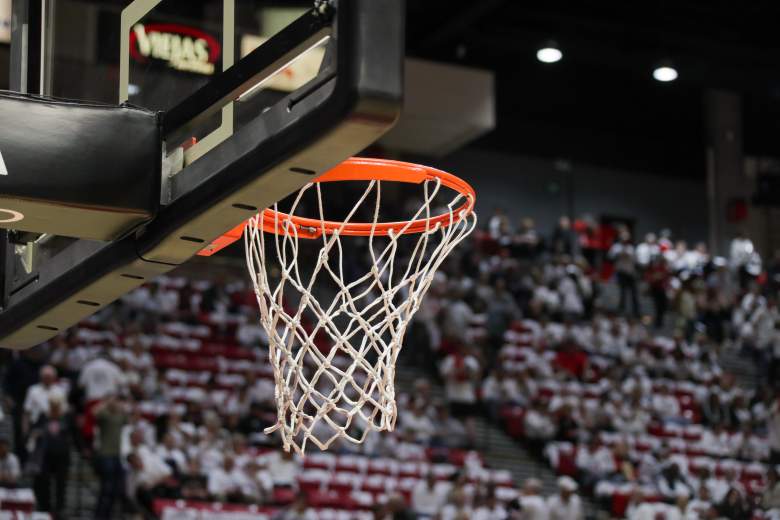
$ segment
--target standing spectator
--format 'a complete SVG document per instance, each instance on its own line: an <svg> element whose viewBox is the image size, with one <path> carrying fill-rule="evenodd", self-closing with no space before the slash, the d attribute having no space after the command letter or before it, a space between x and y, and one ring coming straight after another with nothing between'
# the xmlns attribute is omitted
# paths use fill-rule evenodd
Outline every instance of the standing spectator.
<svg viewBox="0 0 780 520"><path fill-rule="evenodd" d="M664 319L668 306L668 297L667 292L669 287L670 277L670 273L665 258L660 255L656 255L647 267L645 274L645 279L648 284L651 297L653 301L655 314L654 325L657 329L661 329L664 324Z"/></svg>
<svg viewBox="0 0 780 520"><path fill-rule="evenodd" d="M124 378L118 366L105 356L100 356L86 363L82 369L79 378L78 383L84 390L87 403L95 402L111 395L117 395L123 390L124 382Z"/></svg>
<svg viewBox="0 0 780 520"><path fill-rule="evenodd" d="M553 231L551 236L549 249L552 255L566 255L572 257L576 257L579 253L578 237L572 228L571 221L568 216L561 216L556 227Z"/></svg>
<svg viewBox="0 0 780 520"><path fill-rule="evenodd" d="M620 294L619 305L620 312L627 313L628 300L630 300L633 316L638 317L640 313L638 300L637 287L637 273L635 248L631 240L631 236L628 230L624 229L620 231L619 240L610 249L608 255L614 262L618 286Z"/></svg>
<svg viewBox="0 0 780 520"><path fill-rule="evenodd" d="M106 355L102 355L84 364L78 379L78 386L83 389L86 407L81 430L82 437L89 447L94 436L94 408L103 399L112 395L118 395L125 387L125 378L117 365L108 359Z"/></svg>
<svg viewBox="0 0 780 520"><path fill-rule="evenodd" d="M457 418L465 420L470 440L474 440L474 429L473 418L478 414L477 403L477 391L481 373L480 363L475 356L471 354L465 346L459 343L457 352L446 357L441 366L441 373L445 380L445 393L453 415Z"/></svg>
<svg viewBox="0 0 780 520"><path fill-rule="evenodd" d="M71 433L68 419L63 413L64 403L54 398L48 405L48 416L41 416L37 423L32 427L30 434L30 441L35 444L31 457L31 462L34 469L34 489L37 503L41 510L52 514L55 519L64 518L63 514L66 506L66 492L67 478L70 465L70 447ZM52 501L52 483L54 487L54 498Z"/></svg>
<svg viewBox="0 0 780 520"><path fill-rule="evenodd" d="M95 468L100 481L100 487L95 512L95 519L100 520L113 518L112 513L115 502L122 497L125 477L120 455L122 429L127 424L128 416L119 400L114 396L108 396L95 410L95 417L98 430L97 439L98 445L95 451Z"/></svg>
<svg viewBox="0 0 780 520"><path fill-rule="evenodd" d="M729 257L729 263L732 270L737 276L740 284L740 288L746 289L753 277L749 270L756 261L757 254L751 239L747 237L744 231L740 230L730 244Z"/></svg>
<svg viewBox="0 0 780 520"><path fill-rule="evenodd" d="M17 486L20 475L20 464L18 459L15 454L11 453L9 449L9 443L8 439L3 437L4 438L0 438L0 487L8 487L12 488Z"/></svg>
<svg viewBox="0 0 780 520"><path fill-rule="evenodd" d="M39 370L40 382L30 387L25 398L24 405L24 417L23 430L26 432L44 416L49 414L49 407L51 402L56 401L60 403L64 407L66 402L67 392L65 386L58 382L56 369L50 365L45 365Z"/></svg>
<svg viewBox="0 0 780 520"><path fill-rule="evenodd" d="M655 258L656 259L660 254L660 249L658 244L656 235L653 233L647 233L645 237L644 241L637 246L636 251L636 258L638 266L643 270L649 267Z"/></svg>
<svg viewBox="0 0 780 520"><path fill-rule="evenodd" d="M578 489L577 481L567 476L561 476L557 481L559 493L548 498L547 505L549 512L549 520L582 520L584 517L582 503L580 498L576 493Z"/></svg>

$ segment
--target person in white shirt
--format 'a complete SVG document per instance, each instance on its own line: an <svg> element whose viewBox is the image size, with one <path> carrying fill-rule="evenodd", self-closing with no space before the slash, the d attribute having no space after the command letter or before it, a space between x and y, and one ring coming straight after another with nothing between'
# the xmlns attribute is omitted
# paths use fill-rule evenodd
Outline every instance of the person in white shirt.
<svg viewBox="0 0 780 520"><path fill-rule="evenodd" d="M657 242L657 236L653 233L649 233L645 235L645 240L636 247L636 257L637 263L641 269L647 268L654 257L660 253L660 249Z"/></svg>
<svg viewBox="0 0 780 520"><path fill-rule="evenodd" d="M282 450L273 452L267 456L267 469L273 480L274 486L294 486L301 469L301 461L293 453Z"/></svg>
<svg viewBox="0 0 780 520"><path fill-rule="evenodd" d="M183 450L180 449L176 441L176 436L171 432L164 434L163 443L158 446L157 445L156 454L170 466L177 474L185 472L188 466L187 458Z"/></svg>
<svg viewBox="0 0 780 520"><path fill-rule="evenodd" d="M445 502L450 489L450 483L443 481L437 481L434 472L429 472L426 478L417 482L412 491L411 504L412 508L420 519L432 518L439 513Z"/></svg>
<svg viewBox="0 0 780 520"><path fill-rule="evenodd" d="M582 520L584 516L582 503L580 497L576 494L578 489L578 485L576 481L570 477L566 476L561 476L557 481L559 493L551 496L547 500L547 505L549 512L549 520Z"/></svg>
<svg viewBox="0 0 780 520"><path fill-rule="evenodd" d="M601 446L598 436L593 435L586 446L580 446L577 451L575 462L577 468L580 472L584 483L589 486L593 485L598 481L604 478L616 470L614 458L612 452L604 446Z"/></svg>
<svg viewBox="0 0 780 520"><path fill-rule="evenodd" d="M49 414L49 410L50 402L55 401L62 403L64 413L66 411L67 395L67 390L65 386L57 381L57 373L55 368L50 365L45 365L40 370L40 383L33 385L29 388L25 397L23 408L24 412L23 421L23 431L27 432L41 417Z"/></svg>
<svg viewBox="0 0 780 520"><path fill-rule="evenodd" d="M79 386L83 388L85 393L85 397L88 402L102 399L110 395L119 395L123 389L125 384L125 379L122 373L116 364L102 356L89 361L82 369L78 381Z"/></svg>
<svg viewBox="0 0 780 520"><path fill-rule="evenodd" d="M231 456L225 456L221 467L215 468L209 472L207 488L210 495L220 501L240 501L243 496L242 490L243 476L238 468L235 467L234 461Z"/></svg>
<svg viewBox="0 0 780 520"><path fill-rule="evenodd" d="M547 503L541 494L542 484L538 479L530 478L524 482L519 500L521 508L519 518L521 520L548 520L549 516L549 511Z"/></svg>
<svg viewBox="0 0 780 520"><path fill-rule="evenodd" d="M411 432L416 440L421 443L428 444L431 438L436 432L436 428L420 402L414 398L409 404L409 410L401 412L400 417L401 428L406 431Z"/></svg>
<svg viewBox="0 0 780 520"><path fill-rule="evenodd" d="M18 483L19 478L21 474L20 465L19 461L16 455L10 452L8 439L4 438L0 438L0 487L15 487Z"/></svg>
<svg viewBox="0 0 780 520"><path fill-rule="evenodd" d="M162 485L172 474L170 467L152 452L148 450L145 455L134 452L126 456L129 470L126 482L126 489L127 497L141 509L145 515L151 515L153 502L157 487Z"/></svg>
<svg viewBox="0 0 780 520"><path fill-rule="evenodd" d="M463 518L471 518L473 511L471 505L469 505L465 495L462 491L455 491L451 496L448 503L442 508L439 516L439 520L460 520Z"/></svg>
<svg viewBox="0 0 780 520"><path fill-rule="evenodd" d="M481 367L477 358L470 353L467 347L461 344L458 348L458 352L450 355L445 358L440 367L440 371L445 380L445 393L453 416L459 419L464 419L469 438L475 439L475 426L473 418L480 413L477 407L477 393L481 372Z"/></svg>

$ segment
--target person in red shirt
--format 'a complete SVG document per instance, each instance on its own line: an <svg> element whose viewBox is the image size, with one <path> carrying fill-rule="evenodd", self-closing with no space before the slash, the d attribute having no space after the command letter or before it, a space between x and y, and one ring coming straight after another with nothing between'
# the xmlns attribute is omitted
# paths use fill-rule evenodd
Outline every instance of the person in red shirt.
<svg viewBox="0 0 780 520"><path fill-rule="evenodd" d="M577 343L571 340L565 340L559 347L558 351L555 358L555 365L562 370L568 372L576 378L581 379L585 373L588 363L587 354L581 349Z"/></svg>

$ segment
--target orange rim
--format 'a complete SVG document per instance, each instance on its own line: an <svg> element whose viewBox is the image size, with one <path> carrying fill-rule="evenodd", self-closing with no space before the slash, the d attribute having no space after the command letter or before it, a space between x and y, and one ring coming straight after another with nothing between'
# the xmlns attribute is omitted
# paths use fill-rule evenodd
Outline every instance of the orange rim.
<svg viewBox="0 0 780 520"><path fill-rule="evenodd" d="M442 185L456 191L465 197L465 202L452 212L452 220L449 213L429 218L411 221L386 223L346 223L340 234L351 236L367 236L371 235L386 236L391 232L410 234L421 233L439 226L448 226L459 221L462 217L473 212L476 197L474 189L465 181L449 173L433 168L399 161L364 158L350 158L313 181L314 182L367 181L376 180L420 184L424 182L439 179ZM265 208L262 214L262 227L265 232L281 234L285 234L284 222L291 221L296 227L299 238L319 238L323 233L330 234L342 228L343 223L295 216ZM241 238L247 222L244 222L213 241L210 245L198 253L202 256L210 256Z"/></svg>
<svg viewBox="0 0 780 520"><path fill-rule="evenodd" d="M283 234L287 232L287 222L291 222L297 229L298 236L304 238L318 238L322 233L331 234L337 231L346 236L387 236L390 232L408 234L414 234L429 231L439 226L448 226L457 222L473 211L476 196L474 189L466 182L451 174L434 168L392 160L361 158L350 158L318 178L314 182L366 181L377 180L417 184L438 179L442 185L456 191L465 197L465 202L452 212L429 218L398 222L382 223L346 223L294 216L266 208L262 213L262 226L264 231L272 233Z"/></svg>

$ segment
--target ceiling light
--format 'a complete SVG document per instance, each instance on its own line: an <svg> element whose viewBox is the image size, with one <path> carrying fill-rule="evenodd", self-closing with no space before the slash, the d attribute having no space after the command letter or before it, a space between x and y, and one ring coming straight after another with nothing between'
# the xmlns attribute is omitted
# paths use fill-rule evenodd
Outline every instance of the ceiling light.
<svg viewBox="0 0 780 520"><path fill-rule="evenodd" d="M653 78L660 82L670 82L676 80L678 77L678 73L676 69L667 65L656 67L653 71Z"/></svg>
<svg viewBox="0 0 780 520"><path fill-rule="evenodd" d="M548 44L538 50L536 54L537 58L540 62L547 63L555 63L561 60L563 55L561 50L557 46L553 44Z"/></svg>

